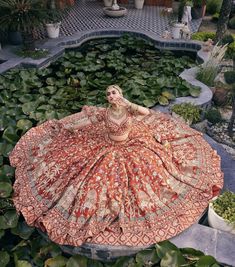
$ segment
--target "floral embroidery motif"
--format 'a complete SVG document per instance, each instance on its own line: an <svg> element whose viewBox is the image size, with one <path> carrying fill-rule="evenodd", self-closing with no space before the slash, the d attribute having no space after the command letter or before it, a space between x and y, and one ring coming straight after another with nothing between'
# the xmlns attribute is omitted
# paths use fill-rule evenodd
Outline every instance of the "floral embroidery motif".
<svg viewBox="0 0 235 267"><path fill-rule="evenodd" d="M209 200L223 187L223 174L220 168L220 158L214 150L202 139L202 134L165 114L153 111L147 116L139 118L129 114L124 122L119 125L106 120L107 113L105 108L91 107L84 107L82 112L71 115L58 121L51 120L29 130L19 141L10 155L10 163L16 167L16 178L13 199L17 211L22 213L27 223L36 226L47 232L51 240L60 244L66 244L78 246L85 242L114 245L145 246L167 239L179 233L194 223L206 208ZM108 137L108 132L122 133L129 130L129 138L121 142L112 141ZM81 119L85 121L88 117L92 123L79 130L75 128ZM68 125L76 130L72 133L65 128Z"/></svg>

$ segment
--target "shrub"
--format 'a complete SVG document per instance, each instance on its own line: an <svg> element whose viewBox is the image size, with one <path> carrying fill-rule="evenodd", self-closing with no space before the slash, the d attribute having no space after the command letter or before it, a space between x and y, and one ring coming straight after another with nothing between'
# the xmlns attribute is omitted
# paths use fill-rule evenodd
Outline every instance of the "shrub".
<svg viewBox="0 0 235 267"><path fill-rule="evenodd" d="M227 48L228 45L226 44L223 46L216 44L213 48L207 61L206 61L200 66L198 71L196 75L196 78L205 84L209 86L214 86L214 82L219 70L219 65L225 55Z"/></svg>
<svg viewBox="0 0 235 267"><path fill-rule="evenodd" d="M207 3L206 7L207 13L213 15L211 14L219 13L220 11L220 9L222 4L222 0L208 0Z"/></svg>
<svg viewBox="0 0 235 267"><path fill-rule="evenodd" d="M231 84L235 83L235 71L228 71L224 73L224 76L226 83Z"/></svg>
<svg viewBox="0 0 235 267"><path fill-rule="evenodd" d="M219 18L219 13L215 13L214 15L213 13L212 20L213 22L217 22Z"/></svg>
<svg viewBox="0 0 235 267"><path fill-rule="evenodd" d="M228 191L226 191L221 195L214 201L213 202L213 208L217 214L223 218L224 219L231 223L235 223L235 193Z"/></svg>
<svg viewBox="0 0 235 267"><path fill-rule="evenodd" d="M235 16L233 16L229 21L228 25L231 29L235 29Z"/></svg>
<svg viewBox="0 0 235 267"><path fill-rule="evenodd" d="M211 108L210 110L206 112L205 117L208 121L214 124L219 122L223 119L222 118L221 114L219 110L215 108Z"/></svg>
<svg viewBox="0 0 235 267"><path fill-rule="evenodd" d="M209 38L213 40L215 39L215 33L213 32L199 32L192 34L192 37L190 37L194 40L203 41L207 41Z"/></svg>
<svg viewBox="0 0 235 267"><path fill-rule="evenodd" d="M187 122L189 122L196 123L200 121L200 117L201 109L197 106L191 103L183 103L181 104L175 104L172 108L171 110L180 116Z"/></svg>

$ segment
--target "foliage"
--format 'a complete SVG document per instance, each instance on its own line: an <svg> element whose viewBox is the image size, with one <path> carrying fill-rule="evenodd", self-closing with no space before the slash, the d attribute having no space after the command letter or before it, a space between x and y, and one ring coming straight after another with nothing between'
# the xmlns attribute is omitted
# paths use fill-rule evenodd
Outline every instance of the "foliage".
<svg viewBox="0 0 235 267"><path fill-rule="evenodd" d="M212 108L208 111L206 112L205 117L208 121L214 124L219 122L223 119L222 118L221 114L219 110L213 107L214 108Z"/></svg>
<svg viewBox="0 0 235 267"><path fill-rule="evenodd" d="M225 34L227 35L224 35L222 39L219 43L221 45L230 44L234 42L235 40L234 35L230 34Z"/></svg>
<svg viewBox="0 0 235 267"><path fill-rule="evenodd" d="M226 83L231 84L235 83L235 71L228 71L224 73L224 76Z"/></svg>
<svg viewBox="0 0 235 267"><path fill-rule="evenodd" d="M214 86L214 82L219 70L219 65L223 58L226 52L227 48L227 44L220 46L217 43L213 48L207 61L206 61L200 66L198 71L196 75L197 79L209 86Z"/></svg>
<svg viewBox="0 0 235 267"><path fill-rule="evenodd" d="M35 48L34 50L30 50L20 49L15 52L15 54L16 54L21 57L29 57L34 59L38 59L46 57L48 54L49 53L47 49L39 49Z"/></svg>
<svg viewBox="0 0 235 267"><path fill-rule="evenodd" d="M213 22L217 22L219 18L219 13L216 13L212 15L212 20Z"/></svg>
<svg viewBox="0 0 235 267"><path fill-rule="evenodd" d="M43 7L42 1L38 0L0 0L0 27L7 30L25 32L31 33L34 28L42 24L45 18L45 10Z"/></svg>
<svg viewBox="0 0 235 267"><path fill-rule="evenodd" d="M174 104L171 110L180 116L183 117L184 120L187 121L194 123L196 123L200 121L200 117L201 109L197 106L191 103L184 103L180 104Z"/></svg>
<svg viewBox="0 0 235 267"><path fill-rule="evenodd" d="M196 7L200 7L206 4L208 0L193 0L193 6Z"/></svg>
<svg viewBox="0 0 235 267"><path fill-rule="evenodd" d="M192 38L193 40L204 41L208 41L206 40L210 39L214 40L215 38L215 33L213 32L196 32L198 33L194 33L192 34Z"/></svg>
<svg viewBox="0 0 235 267"><path fill-rule="evenodd" d="M216 13L219 13L220 11L221 6L222 4L222 0L207 0L206 8L207 12L207 13L212 15Z"/></svg>
<svg viewBox="0 0 235 267"><path fill-rule="evenodd" d="M215 201L212 202L213 208L217 214L223 218L230 223L235 223L235 193L234 193L230 191L225 191L224 193L219 196L218 197Z"/></svg>
<svg viewBox="0 0 235 267"><path fill-rule="evenodd" d="M228 25L231 29L235 29L235 16L233 16L229 21Z"/></svg>
<svg viewBox="0 0 235 267"><path fill-rule="evenodd" d="M234 60L235 58L235 40L234 42L228 45L228 48L226 53L226 57Z"/></svg>

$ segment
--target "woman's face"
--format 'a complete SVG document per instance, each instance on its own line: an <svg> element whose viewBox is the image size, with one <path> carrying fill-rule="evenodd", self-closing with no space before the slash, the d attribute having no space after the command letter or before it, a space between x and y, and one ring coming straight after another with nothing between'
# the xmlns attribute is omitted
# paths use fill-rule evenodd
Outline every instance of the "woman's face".
<svg viewBox="0 0 235 267"><path fill-rule="evenodd" d="M120 96L120 94L118 90L113 87L110 87L107 89L106 96L109 103L115 103Z"/></svg>

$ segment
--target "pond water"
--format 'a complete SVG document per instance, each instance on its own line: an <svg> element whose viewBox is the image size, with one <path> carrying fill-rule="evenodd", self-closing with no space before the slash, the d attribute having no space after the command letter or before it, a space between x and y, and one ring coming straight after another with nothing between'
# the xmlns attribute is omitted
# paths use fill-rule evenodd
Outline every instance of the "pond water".
<svg viewBox="0 0 235 267"><path fill-rule="evenodd" d="M67 50L64 57L60 58L56 63L51 66L55 74L56 78L65 78L69 86L80 88L80 92L85 92L85 98L80 97L81 104L94 104L98 105L105 102L104 96L104 89L111 84L119 84L124 90L124 94L128 99L133 100L138 104L150 107L159 103L166 106L170 101L176 97L186 96L191 95L197 97L200 93L200 89L189 84L178 76L185 68L189 68L195 65L196 52L174 51L160 50L155 48L154 44L143 39L127 35L120 38L113 38L97 39L86 42L78 48L71 50Z"/></svg>

